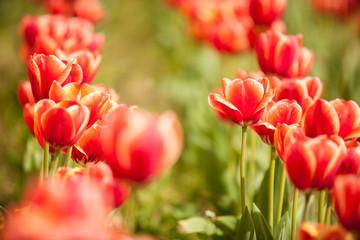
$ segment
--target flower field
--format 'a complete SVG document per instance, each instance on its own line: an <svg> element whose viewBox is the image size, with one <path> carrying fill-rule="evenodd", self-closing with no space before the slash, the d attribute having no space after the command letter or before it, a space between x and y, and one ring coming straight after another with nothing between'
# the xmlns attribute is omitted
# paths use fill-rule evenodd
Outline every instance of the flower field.
<svg viewBox="0 0 360 240"><path fill-rule="evenodd" d="M0 225L1 239L117 239L121 240L270 239L328 240L360 238L360 181L358 177L360 166L360 83L360 23L359 0L152 0L142 1L122 0L2 0L0 4L0 111Z"/></svg>

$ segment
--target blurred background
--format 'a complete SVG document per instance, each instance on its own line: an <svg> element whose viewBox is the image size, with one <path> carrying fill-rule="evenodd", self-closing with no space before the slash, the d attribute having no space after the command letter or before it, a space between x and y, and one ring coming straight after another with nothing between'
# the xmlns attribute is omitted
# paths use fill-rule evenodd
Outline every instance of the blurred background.
<svg viewBox="0 0 360 240"><path fill-rule="evenodd" d="M254 71L259 70L254 52L222 56L215 50L208 46L194 42L186 32L184 21L178 13L161 0L104 0L103 3L108 11L107 19L97 26L97 32L105 32L106 40L102 54L103 60L94 82L113 87L120 95L120 102L139 106L152 112L174 109L179 115L185 135L185 147L181 159L164 177L138 192L141 207L137 215L136 231L149 233L168 239L192 239L177 233L177 220L196 215L203 215L205 209L210 209L217 213L224 215L233 211L236 192L228 177L227 168L228 164L229 132L232 127L218 121L208 104L207 97L212 89L219 88L221 78L226 77L233 79L237 70ZM21 196L23 188L35 172L41 159L41 149L28 131L22 116L22 111L17 99L16 92L20 81L27 80L27 66L20 60L19 49L21 41L18 32L19 23L25 14L40 15L45 12L35 0L0 0L0 205L6 207L13 205ZM358 79L360 75L360 43L356 23L350 20L339 20L331 16L321 15L314 10L309 1L299 0L289 0L288 7L284 18L288 34L301 33L304 37L304 46L315 52L315 62L311 74L320 78L324 84L323 98L330 100L336 98L352 99L358 103L360 99ZM255 186L247 186L251 196L260 201L259 191L265 172L268 167L268 147L251 135L248 141L257 141L258 148L248 151L248 157L255 159L253 168L249 166L248 174L255 180ZM241 130L235 128L235 145L239 153Z"/></svg>

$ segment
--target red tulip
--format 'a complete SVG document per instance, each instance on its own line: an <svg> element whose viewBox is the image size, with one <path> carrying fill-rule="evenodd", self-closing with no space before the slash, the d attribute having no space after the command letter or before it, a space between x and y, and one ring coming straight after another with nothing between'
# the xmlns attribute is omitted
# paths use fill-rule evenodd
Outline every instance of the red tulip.
<svg viewBox="0 0 360 240"><path fill-rule="evenodd" d="M21 82L18 88L18 98L23 108L27 103L34 104L35 102L35 100L33 94L32 95L31 85L29 81L23 82Z"/></svg>
<svg viewBox="0 0 360 240"><path fill-rule="evenodd" d="M81 239L111 239L112 234L108 229L108 215L111 207L107 194L96 184L91 181L81 181L80 182L55 180L39 185L35 185L28 190L22 203L15 209L11 210L6 220L6 225L2 234L2 239L6 240L19 239L35 239L39 240L58 239L68 240Z"/></svg>
<svg viewBox="0 0 360 240"><path fill-rule="evenodd" d="M280 18L283 14L286 8L287 4L287 0L250 0L250 12L253 19L256 24L263 25L269 25L273 22Z"/></svg>
<svg viewBox="0 0 360 240"><path fill-rule="evenodd" d="M334 200L336 214L339 221L347 230L351 231L355 231L360 234L360 207L359 203L360 199L360 180L356 176L351 174L352 175L341 175L336 178L332 191L332 195Z"/></svg>
<svg viewBox="0 0 360 240"><path fill-rule="evenodd" d="M297 239L300 240L350 240L354 240L351 233L346 231L346 230L339 225L336 225L328 226L324 224L312 224L308 222L303 222L300 226L297 233Z"/></svg>
<svg viewBox="0 0 360 240"><path fill-rule="evenodd" d="M293 78L298 78L305 77L311 69L314 59L314 54L310 51L302 47L303 40L301 35L294 36L290 35L285 35L277 31L269 30L260 34L256 46L257 57L260 67L265 74L276 74L284 77Z"/></svg>
<svg viewBox="0 0 360 240"><path fill-rule="evenodd" d="M286 146L296 140L297 136L298 137L304 138L305 137L302 131L302 128L297 124L288 125L284 123L280 123L282 124L278 124L275 130L274 137L274 144L278 154L280 158L284 161L285 161L284 155L285 153L285 146Z"/></svg>
<svg viewBox="0 0 360 240"><path fill-rule="evenodd" d="M303 79L286 79L278 80L278 83L276 93L274 99L276 101L283 99L296 100L301 107L305 110L309 104L316 100L320 99L323 91L323 85L319 78L315 77L307 77ZM272 79L276 79L274 76Z"/></svg>
<svg viewBox="0 0 360 240"><path fill-rule="evenodd" d="M34 126L35 134L38 139L43 139L55 148L65 148L70 146L77 142L87 125L89 120L89 109L76 101L65 100L56 104L53 100L45 99L40 101L35 105L34 116Z"/></svg>
<svg viewBox="0 0 360 240"><path fill-rule="evenodd" d="M323 134L332 135L338 135L340 128L340 121L337 113L334 107L330 103L322 99L318 99L313 104L308 107L304 114L303 118L303 122L302 124L306 135L310 137L315 137Z"/></svg>
<svg viewBox="0 0 360 240"><path fill-rule="evenodd" d="M261 138L263 142L269 145L274 145L274 135L276 127L279 124L284 123L288 125L296 124L300 124L302 110L299 104L296 103L296 101L282 100L278 102L271 102L266 106L265 111L260 121L251 127Z"/></svg>
<svg viewBox="0 0 360 240"><path fill-rule="evenodd" d="M265 106L271 101L274 96L274 90L269 88L269 79L264 78L258 81L249 78L244 80L240 79L236 79L232 81L228 79L222 79L222 87L223 95L212 93L209 94L209 105L216 110L221 112L229 118L235 123L244 126L249 126L257 123L260 119L265 109Z"/></svg>
<svg viewBox="0 0 360 240"><path fill-rule="evenodd" d="M77 60L77 64L81 67L83 74L83 79L81 83L85 83L90 84L93 80L100 66L102 59L101 55L96 54L86 50L81 50L83 51L78 51L70 54L66 58L70 60L74 58Z"/></svg>
<svg viewBox="0 0 360 240"><path fill-rule="evenodd" d="M356 175L359 173L360 169L360 143L353 139L351 140L345 141L346 147L346 153L343 160L339 170L339 174L352 174Z"/></svg>
<svg viewBox="0 0 360 240"><path fill-rule="evenodd" d="M217 117L221 120L225 122L226 122L230 121L231 123L231 119L225 114L221 111L219 111L215 109L213 109ZM215 89L210 93L217 94L218 94L222 96L223 98L223 93L221 89Z"/></svg>
<svg viewBox="0 0 360 240"><path fill-rule="evenodd" d="M28 128L33 135L35 135L34 128L34 115L35 103L32 104L28 103L24 106L23 111L23 116L26 124Z"/></svg>
<svg viewBox="0 0 360 240"><path fill-rule="evenodd" d="M330 102L331 106L335 109L339 118L340 124L340 131L339 129L338 135L345 139L346 140L360 137L360 109L357 103L353 101L347 101L340 99L336 99L331 101Z"/></svg>
<svg viewBox="0 0 360 240"><path fill-rule="evenodd" d="M251 47L252 48L254 48L256 45L257 40L259 36L262 32L271 31L277 31L283 34L287 33L286 32L286 26L284 22L280 20L274 22L270 25L255 25L255 24L251 26L249 34L249 39Z"/></svg>
<svg viewBox="0 0 360 240"><path fill-rule="evenodd" d="M100 84L97 84L92 86L94 87L98 90L99 90L104 93L108 93L110 96L110 100L116 102L118 102L120 98L119 94L113 89L104 85Z"/></svg>
<svg viewBox="0 0 360 240"><path fill-rule="evenodd" d="M299 136L293 141L285 145L284 160L287 170L289 178L298 189L303 190L315 189L320 190L332 187L334 179L340 168L345 151L346 150L344 142L339 136L330 136L323 135L313 138L306 138Z"/></svg>
<svg viewBox="0 0 360 240"><path fill-rule="evenodd" d="M51 87L49 94L49 98L57 103L66 100L71 100L78 101L89 109L90 113L90 118L87 127L89 127L101 118L102 114L106 111L108 103L110 99L110 94L102 92L98 90L94 87L90 85L86 84L72 83L66 85L62 88L55 80Z"/></svg>
<svg viewBox="0 0 360 240"><path fill-rule="evenodd" d="M181 128L175 113L171 112L166 112L158 116L152 116L138 111L134 111L124 106L119 106L110 113L107 117L104 128L101 134L101 140L102 146L107 162L113 170L115 176L133 181L139 183L145 183L159 176L165 170L175 163L181 153L182 145L182 135Z"/></svg>
<svg viewBox="0 0 360 240"><path fill-rule="evenodd" d="M28 63L28 73L31 85L33 95L36 101L38 101L42 99L49 98L49 94L50 88L54 80L58 83L63 86L71 82L82 82L82 71L80 66L75 63L75 60L71 61L66 64L64 63L56 57L52 55L47 56L42 54L35 54L34 56L30 56Z"/></svg>
<svg viewBox="0 0 360 240"><path fill-rule="evenodd" d="M87 19L94 23L96 23L100 21L105 18L106 13L102 6L101 2L98 0L75 0L73 4L73 8L74 16L76 16Z"/></svg>
<svg viewBox="0 0 360 240"><path fill-rule="evenodd" d="M130 194L131 190L130 185L123 181L114 178L111 170L109 166L102 162L95 164L90 164L85 167L87 168L70 168L62 167L57 170L56 176L64 181L76 182L85 181L91 181L97 185L102 188L106 195L110 200L113 207L118 207L122 205L128 198Z"/></svg>
<svg viewBox="0 0 360 240"><path fill-rule="evenodd" d="M94 53L99 52L103 46L104 42L104 35L94 33L94 27L92 23L84 19L78 18L72 18L59 15L43 15L45 16L36 17L28 16L23 19L20 29L20 33L24 39L24 42L22 47L23 59L27 59L29 54L40 53L48 55L57 55L58 51L63 57L64 53L66 56L74 52L81 50L88 50Z"/></svg>
<svg viewBox="0 0 360 240"><path fill-rule="evenodd" d="M102 150L101 149L101 144L99 140L101 131L103 128L103 126L100 121L98 121L85 131L84 132L74 146L72 152L72 159L79 164L86 164L91 162L95 162L95 163L104 159Z"/></svg>

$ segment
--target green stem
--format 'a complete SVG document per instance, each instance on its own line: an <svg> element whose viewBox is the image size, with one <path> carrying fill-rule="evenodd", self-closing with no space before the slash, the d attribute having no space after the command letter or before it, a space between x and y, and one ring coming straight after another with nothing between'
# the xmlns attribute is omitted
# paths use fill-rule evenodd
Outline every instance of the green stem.
<svg viewBox="0 0 360 240"><path fill-rule="evenodd" d="M330 193L328 191L327 196L327 205L325 217L325 224L327 224L327 226L330 222L330 218L332 206L332 198Z"/></svg>
<svg viewBox="0 0 360 240"><path fill-rule="evenodd" d="M325 190L322 190L319 195L318 202L318 221L319 223L323 223L324 212L325 196Z"/></svg>
<svg viewBox="0 0 360 240"><path fill-rule="evenodd" d="M268 221L271 232L273 231L273 212L274 194L274 186L275 170L275 166L276 152L275 147L271 147L270 156L270 166L269 183L268 187L269 191L268 202Z"/></svg>
<svg viewBox="0 0 360 240"><path fill-rule="evenodd" d="M256 164L257 148L257 142L258 136L253 130L250 135L250 140L251 154L251 158L249 164L249 178L248 176L249 181L252 185L253 192L252 190L251 194L251 200L252 202L255 194L255 188L254 183Z"/></svg>
<svg viewBox="0 0 360 240"><path fill-rule="evenodd" d="M296 212L297 208L298 194L299 191L296 187L294 190L293 202L292 215L291 236L291 239L294 240L295 240L296 221Z"/></svg>
<svg viewBox="0 0 360 240"><path fill-rule="evenodd" d="M44 169L43 167L44 173L44 177L47 178L49 174L48 172L49 170L48 171L49 165L49 145L44 139Z"/></svg>
<svg viewBox="0 0 360 240"><path fill-rule="evenodd" d="M50 171L50 173L53 178L55 177L58 164L60 152L60 149L55 149L55 152L52 158L51 166Z"/></svg>
<svg viewBox="0 0 360 240"><path fill-rule="evenodd" d="M247 126L243 126L242 129L242 143L241 148L240 167L240 173L241 191L241 205L242 213L245 209L246 203L245 184L245 156L246 142L247 130Z"/></svg>
<svg viewBox="0 0 360 240"><path fill-rule="evenodd" d="M311 191L310 193L306 193L305 198L305 204L303 212L303 216L302 221L303 222L307 220L307 217L309 205L309 201L311 196Z"/></svg>
<svg viewBox="0 0 360 240"><path fill-rule="evenodd" d="M67 150L66 156L65 159L65 167L69 167L70 165L71 157L73 146L70 146Z"/></svg>
<svg viewBox="0 0 360 240"><path fill-rule="evenodd" d="M279 192L278 207L277 212L276 223L278 223L280 221L282 214L283 201L285 188L286 178L286 168L284 164L283 164L282 168L283 166L281 177L280 187Z"/></svg>

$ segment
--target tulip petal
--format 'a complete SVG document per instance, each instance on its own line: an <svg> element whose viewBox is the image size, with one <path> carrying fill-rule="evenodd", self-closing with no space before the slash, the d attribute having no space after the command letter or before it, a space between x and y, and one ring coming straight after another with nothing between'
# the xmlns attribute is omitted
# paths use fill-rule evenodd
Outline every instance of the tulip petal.
<svg viewBox="0 0 360 240"><path fill-rule="evenodd" d="M229 117L233 122L237 124L242 125L244 121L242 115L234 105L226 100L225 98L218 94L214 93L210 93L208 98L209 104L211 107Z"/></svg>

